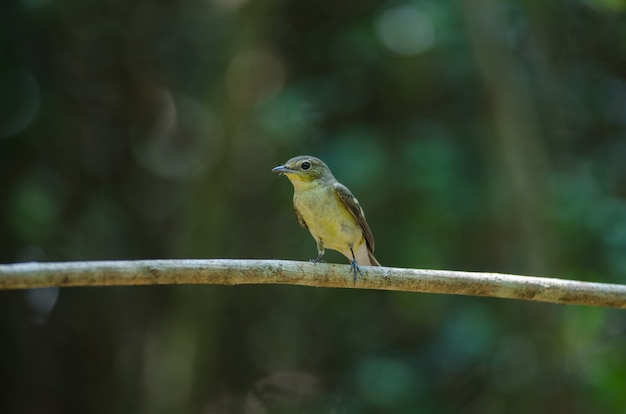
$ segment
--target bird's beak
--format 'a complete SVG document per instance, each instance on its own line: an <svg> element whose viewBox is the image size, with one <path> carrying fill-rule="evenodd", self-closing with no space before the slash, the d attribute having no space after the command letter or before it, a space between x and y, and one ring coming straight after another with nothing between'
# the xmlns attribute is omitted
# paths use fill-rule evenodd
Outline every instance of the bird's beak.
<svg viewBox="0 0 626 414"><path fill-rule="evenodd" d="M271 170L272 172L280 174L284 174L294 172L294 171L288 168L283 165L275 167Z"/></svg>

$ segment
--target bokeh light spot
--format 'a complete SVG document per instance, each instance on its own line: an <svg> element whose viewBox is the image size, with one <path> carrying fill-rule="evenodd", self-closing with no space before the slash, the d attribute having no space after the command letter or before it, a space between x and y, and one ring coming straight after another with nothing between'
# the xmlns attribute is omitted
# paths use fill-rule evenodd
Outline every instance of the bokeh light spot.
<svg viewBox="0 0 626 414"><path fill-rule="evenodd" d="M26 299L27 302L33 310L33 314L31 317L32 322L36 324L41 324L45 322L57 302L59 291L59 287L48 287L50 288L30 289L25 291Z"/></svg>
<svg viewBox="0 0 626 414"><path fill-rule="evenodd" d="M131 141L134 155L145 169L164 177L184 179L196 175L209 166L211 161L215 159L215 152L221 139L221 129L212 114L207 107L190 96L184 95L173 96L167 89L154 88L154 99L155 107L142 119L136 119L132 128Z"/></svg>
<svg viewBox="0 0 626 414"><path fill-rule="evenodd" d="M65 183L52 170L37 170L25 177L12 191L9 196L9 204L7 221L19 239L29 243L38 243L43 241L53 234L58 222L66 196Z"/></svg>
<svg viewBox="0 0 626 414"><path fill-rule="evenodd" d="M382 357L369 357L361 360L358 365L356 371L356 380L362 396L373 403L386 406L396 404L418 396L420 388L415 373L409 366L402 362L394 359Z"/></svg>
<svg viewBox="0 0 626 414"><path fill-rule="evenodd" d="M427 15L413 7L407 6L397 6L389 9L383 12L376 21L376 28L379 35L384 44L393 52L402 56L412 56L425 52L433 46L435 38L435 33L433 25L430 19Z"/></svg>
<svg viewBox="0 0 626 414"><path fill-rule="evenodd" d="M269 103L260 107L257 113L257 122L263 130L272 140L285 142L301 140L309 134L311 134L318 117L317 109L306 99L306 95L296 88L287 88L278 96Z"/></svg>

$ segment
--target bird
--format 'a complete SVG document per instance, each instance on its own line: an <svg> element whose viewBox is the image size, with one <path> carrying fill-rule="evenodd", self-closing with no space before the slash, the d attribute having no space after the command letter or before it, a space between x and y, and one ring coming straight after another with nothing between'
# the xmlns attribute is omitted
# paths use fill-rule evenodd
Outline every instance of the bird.
<svg viewBox="0 0 626 414"><path fill-rule="evenodd" d="M308 155L301 155L290 159L282 165L273 168L272 172L286 176L294 186L293 205L298 222L311 233L317 244L318 256L311 261L316 262L321 261L326 248L338 251L350 260L355 285L357 280L357 273L362 275L359 266L381 266L373 254L375 246L373 234L366 220L365 215L357 199L346 186L338 182L327 165L321 159Z"/></svg>

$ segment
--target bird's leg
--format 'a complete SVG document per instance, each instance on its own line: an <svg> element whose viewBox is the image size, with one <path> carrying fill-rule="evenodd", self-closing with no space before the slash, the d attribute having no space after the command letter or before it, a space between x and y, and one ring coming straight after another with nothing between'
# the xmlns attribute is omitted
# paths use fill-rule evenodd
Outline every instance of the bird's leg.
<svg viewBox="0 0 626 414"><path fill-rule="evenodd" d="M325 249L322 240L318 240L320 241L317 241L317 245L318 255L315 259L311 259L312 262L317 263L322 262L321 258L322 258L325 253Z"/></svg>
<svg viewBox="0 0 626 414"><path fill-rule="evenodd" d="M353 249L352 245L349 245L352 256L352 259L351 266L354 276L354 283L356 286L357 276L357 272L362 276L363 276L361 271L357 263Z"/></svg>

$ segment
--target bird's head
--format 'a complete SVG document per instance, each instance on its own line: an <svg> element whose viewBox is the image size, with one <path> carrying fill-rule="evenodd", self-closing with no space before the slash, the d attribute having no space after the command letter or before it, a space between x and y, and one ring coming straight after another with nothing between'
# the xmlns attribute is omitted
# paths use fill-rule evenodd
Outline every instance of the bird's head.
<svg viewBox="0 0 626 414"><path fill-rule="evenodd" d="M285 163L272 169L272 172L287 176L287 177L294 185L308 183L318 180L334 180L334 177L326 164L318 158L306 155L305 155L292 158Z"/></svg>

